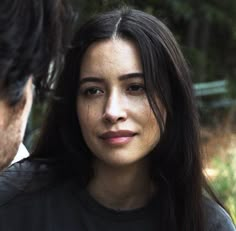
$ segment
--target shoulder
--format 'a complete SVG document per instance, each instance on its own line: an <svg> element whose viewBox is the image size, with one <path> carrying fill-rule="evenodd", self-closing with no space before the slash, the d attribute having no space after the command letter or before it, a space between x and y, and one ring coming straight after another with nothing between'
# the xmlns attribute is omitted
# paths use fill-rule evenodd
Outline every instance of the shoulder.
<svg viewBox="0 0 236 231"><path fill-rule="evenodd" d="M208 198L204 197L203 200L203 208L205 221L207 229L205 230L210 231L226 231L224 230L231 231L236 231L236 229L230 217L226 211L218 204L214 201Z"/></svg>
<svg viewBox="0 0 236 231"><path fill-rule="evenodd" d="M54 164L53 162L46 160L32 160L28 158L16 163L12 165L4 171L0 173L0 206L1 206L7 203L18 195L23 193L24 194L37 190L44 187L49 184L55 174L53 174Z"/></svg>

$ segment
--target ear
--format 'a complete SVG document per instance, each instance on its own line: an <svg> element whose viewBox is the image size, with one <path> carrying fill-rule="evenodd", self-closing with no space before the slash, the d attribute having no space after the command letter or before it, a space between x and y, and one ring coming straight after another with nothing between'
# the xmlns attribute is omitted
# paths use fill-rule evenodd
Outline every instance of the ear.
<svg viewBox="0 0 236 231"><path fill-rule="evenodd" d="M6 125L7 119L9 115L10 110L10 106L8 105L7 100L3 99L1 100L0 101L0 129L3 129Z"/></svg>
<svg viewBox="0 0 236 231"><path fill-rule="evenodd" d="M31 75L27 82L25 86L22 98L21 106L22 106L21 110L17 111L21 114L21 135L23 139L23 137L25 132L26 126L30 112L32 107L33 99L33 90L32 77Z"/></svg>
<svg viewBox="0 0 236 231"><path fill-rule="evenodd" d="M24 91L23 95L27 94L27 91L32 91L33 85L33 77L31 74L30 76L26 83L23 91Z"/></svg>
<svg viewBox="0 0 236 231"><path fill-rule="evenodd" d="M14 106L15 112L19 112L24 109L27 105L28 104L30 104L30 109L31 107L31 106L33 98L33 87L32 80L33 78L31 74L30 76L26 83L25 84L24 89L23 87L22 97L18 103Z"/></svg>

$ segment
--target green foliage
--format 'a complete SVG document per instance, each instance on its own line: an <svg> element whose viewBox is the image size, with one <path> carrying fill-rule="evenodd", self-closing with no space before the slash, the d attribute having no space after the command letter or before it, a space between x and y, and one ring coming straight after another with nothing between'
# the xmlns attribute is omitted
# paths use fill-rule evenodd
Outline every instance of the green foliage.
<svg viewBox="0 0 236 231"><path fill-rule="evenodd" d="M230 154L226 156L226 158L223 162L222 159L218 157L215 157L212 164L213 168L217 169L218 173L216 177L212 180L212 185L215 190L218 194L219 197L229 210L231 214L234 221L235 223L236 221L236 169L235 171L236 165L236 150L235 153Z"/></svg>
<svg viewBox="0 0 236 231"><path fill-rule="evenodd" d="M236 60L235 56L236 52L236 0L230 0L223 1L213 0L201 0L197 1L179 0L148 0L144 1L140 0L92 0L88 1L82 0L70 0L79 12L79 23L83 23L89 17L99 12L116 8L125 4L140 9L164 19L173 32L180 43L185 49L187 57L190 56L189 60L193 75L194 82L201 82L225 79L235 79L236 75L235 68L236 64Z"/></svg>

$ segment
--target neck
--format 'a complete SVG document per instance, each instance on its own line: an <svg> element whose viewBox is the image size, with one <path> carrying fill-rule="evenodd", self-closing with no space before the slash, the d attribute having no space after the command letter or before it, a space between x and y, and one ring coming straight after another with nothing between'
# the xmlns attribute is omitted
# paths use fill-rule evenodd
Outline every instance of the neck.
<svg viewBox="0 0 236 231"><path fill-rule="evenodd" d="M150 199L153 193L153 186L150 177L148 164L147 159L141 163L135 164L131 166L125 166L119 167L109 166L101 162L95 161L94 165L95 177L91 181L88 186L88 190L92 197L100 203L106 207L111 208L117 210L128 210L143 207Z"/></svg>

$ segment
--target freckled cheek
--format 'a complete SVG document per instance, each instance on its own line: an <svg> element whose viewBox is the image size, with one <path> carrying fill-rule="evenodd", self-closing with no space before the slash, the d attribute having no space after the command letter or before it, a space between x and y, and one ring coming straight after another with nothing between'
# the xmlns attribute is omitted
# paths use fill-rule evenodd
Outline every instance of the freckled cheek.
<svg viewBox="0 0 236 231"><path fill-rule="evenodd" d="M155 116L147 100L146 100L138 107L136 107L136 114L140 116L137 117L143 128L145 137L146 138L148 143L151 142L152 144L153 140L154 140L158 141L160 137L160 128Z"/></svg>
<svg viewBox="0 0 236 231"><path fill-rule="evenodd" d="M145 116L147 117L146 120L148 122L144 123L143 129L144 133L143 141L147 144L146 145L150 147L150 151L151 150L159 143L160 139L160 128L158 123L153 113L151 112L150 111L149 115Z"/></svg>
<svg viewBox="0 0 236 231"><path fill-rule="evenodd" d="M135 102L133 102L133 107L132 105L133 111L137 117L137 119L138 119L142 120L139 122L145 123L145 124L151 120L153 120L154 115L148 102L146 99L139 99L139 101Z"/></svg>
<svg viewBox="0 0 236 231"><path fill-rule="evenodd" d="M99 117L97 107L99 106L95 104L87 104L82 102L78 102L77 107L77 113L79 120L80 125L82 129L83 130L87 130L87 131L91 130L92 127L93 129L95 125L96 127L96 123Z"/></svg>

